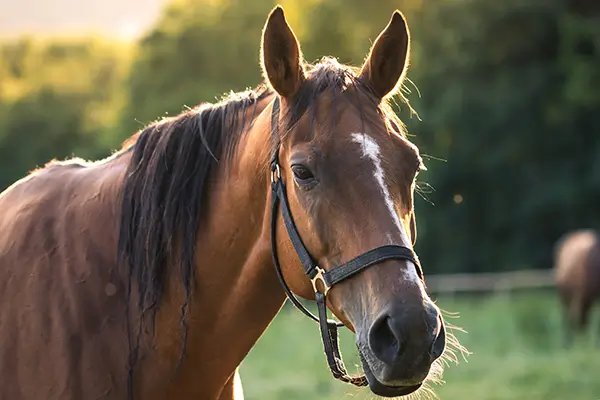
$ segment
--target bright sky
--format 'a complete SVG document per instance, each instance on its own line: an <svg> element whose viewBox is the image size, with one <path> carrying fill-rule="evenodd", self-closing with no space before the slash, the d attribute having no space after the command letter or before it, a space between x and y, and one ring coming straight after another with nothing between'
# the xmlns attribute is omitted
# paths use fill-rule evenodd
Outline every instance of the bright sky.
<svg viewBox="0 0 600 400"><path fill-rule="evenodd" d="M95 33L126 38L134 38L143 32L156 20L163 6L169 0L17 0L0 0L0 36L12 36L24 33L45 34Z"/></svg>

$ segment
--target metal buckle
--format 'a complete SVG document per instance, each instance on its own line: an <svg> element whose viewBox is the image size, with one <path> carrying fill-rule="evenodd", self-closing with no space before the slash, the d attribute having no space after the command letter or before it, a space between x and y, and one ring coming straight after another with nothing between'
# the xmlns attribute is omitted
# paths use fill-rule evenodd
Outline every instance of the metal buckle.
<svg viewBox="0 0 600 400"><path fill-rule="evenodd" d="M280 169L279 164L275 164L275 168L271 170L271 182L274 183L276 182L276 177L278 181L279 180L281 179Z"/></svg>
<svg viewBox="0 0 600 400"><path fill-rule="evenodd" d="M323 294L326 295L330 289L330 287L326 282L324 278L324 275L325 271L321 268L317 266L316 268L315 268L317 272L316 274L311 280L315 293L319 292L319 290L317 286L318 281L321 281L323 288Z"/></svg>

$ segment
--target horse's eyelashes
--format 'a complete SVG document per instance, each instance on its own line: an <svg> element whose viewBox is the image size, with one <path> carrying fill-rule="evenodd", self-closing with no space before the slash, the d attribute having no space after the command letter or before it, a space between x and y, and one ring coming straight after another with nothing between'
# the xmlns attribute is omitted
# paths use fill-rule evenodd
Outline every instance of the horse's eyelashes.
<svg viewBox="0 0 600 400"><path fill-rule="evenodd" d="M302 165L294 165L293 167L292 165L292 170L296 178L302 181L307 181L315 178L312 172L306 167Z"/></svg>

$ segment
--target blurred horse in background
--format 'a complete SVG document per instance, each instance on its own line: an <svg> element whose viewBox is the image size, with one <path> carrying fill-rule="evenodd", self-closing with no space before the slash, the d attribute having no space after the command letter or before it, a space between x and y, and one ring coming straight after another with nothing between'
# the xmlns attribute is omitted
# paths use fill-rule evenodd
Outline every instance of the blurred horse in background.
<svg viewBox="0 0 600 400"><path fill-rule="evenodd" d="M596 231L587 229L567 233L557 241L555 247L554 260L555 278L560 300L564 308L566 336L566 344L571 344L573 337L573 333L582 333L588 326L593 305L600 297L600 237Z"/></svg>

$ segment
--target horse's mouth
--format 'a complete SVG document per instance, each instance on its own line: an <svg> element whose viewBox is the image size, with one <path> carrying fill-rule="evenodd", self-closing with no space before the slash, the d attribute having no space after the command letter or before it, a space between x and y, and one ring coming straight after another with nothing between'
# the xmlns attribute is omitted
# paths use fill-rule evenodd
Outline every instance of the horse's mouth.
<svg viewBox="0 0 600 400"><path fill-rule="evenodd" d="M397 397L409 395L419 389L423 385L420 383L415 385L399 386L389 386L382 383L377 380L372 372L368 363L364 358L361 352L359 352L360 359L363 366L364 373L367 379L370 389L375 395L383 397Z"/></svg>

